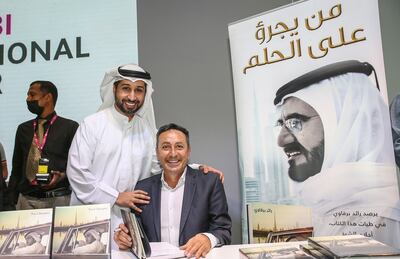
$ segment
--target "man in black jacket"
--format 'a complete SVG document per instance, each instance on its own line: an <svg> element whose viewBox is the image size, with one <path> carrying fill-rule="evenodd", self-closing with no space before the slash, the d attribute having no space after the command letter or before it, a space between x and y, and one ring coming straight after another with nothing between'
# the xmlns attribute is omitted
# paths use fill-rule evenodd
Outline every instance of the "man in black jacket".
<svg viewBox="0 0 400 259"><path fill-rule="evenodd" d="M141 205L139 215L145 232L150 242L167 242L182 249L188 257L194 256L198 258L207 254L212 247L230 244L231 240L231 221L228 211L228 207L223 186L217 175L213 174L204 174L187 166L190 153L189 134L187 130L175 124L168 124L159 128L157 135L157 141L156 150L158 159L162 169L162 173L137 182L135 189L145 191L151 198L149 204ZM114 238L120 249L126 249L130 247L131 243L127 228L122 223L119 228L123 231L117 231Z"/></svg>
<svg viewBox="0 0 400 259"><path fill-rule="evenodd" d="M25 122L19 125L16 133L14 150L12 162L12 169L8 188L10 203L15 204L17 209L32 209L68 205L71 193L65 172L69 148L78 126L77 122L58 116L55 111L55 107L58 95L57 89L55 85L48 81L36 81L31 83L26 98L28 110L38 116L36 118ZM39 171L49 174L48 182L41 180L37 177ZM39 159L45 163L39 168Z"/></svg>

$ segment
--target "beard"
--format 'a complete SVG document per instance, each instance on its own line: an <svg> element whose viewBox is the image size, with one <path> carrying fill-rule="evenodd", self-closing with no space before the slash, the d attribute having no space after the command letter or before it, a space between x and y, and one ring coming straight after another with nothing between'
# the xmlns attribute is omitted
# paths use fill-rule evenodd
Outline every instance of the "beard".
<svg viewBox="0 0 400 259"><path fill-rule="evenodd" d="M137 105L135 109L128 109L124 106L124 102L128 102L125 100L120 100L116 98L115 99L115 104L119 109L119 110L127 116L134 116L137 111L141 108L143 104L141 104L141 106L139 101L135 101L135 102Z"/></svg>
<svg viewBox="0 0 400 259"><path fill-rule="evenodd" d="M319 173L322 167L323 160L324 156L324 141L322 140L318 146L309 151L305 148L300 143L296 142L291 144L291 148L299 150L306 158L306 162L301 164L296 164L296 161L292 160L289 161L289 167L288 171L289 177L293 180L297 182L302 182L310 177Z"/></svg>

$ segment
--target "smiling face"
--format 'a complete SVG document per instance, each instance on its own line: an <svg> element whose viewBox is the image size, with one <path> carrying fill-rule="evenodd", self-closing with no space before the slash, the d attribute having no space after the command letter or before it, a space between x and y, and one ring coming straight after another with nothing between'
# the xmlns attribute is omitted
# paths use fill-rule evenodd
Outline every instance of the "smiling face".
<svg viewBox="0 0 400 259"><path fill-rule="evenodd" d="M322 166L324 155L324 136L323 125L320 117L316 111L308 104L296 97L290 97L283 102L281 117L276 123L281 126L280 133L278 137L278 145L283 148L283 150L288 157L289 169L288 173L291 179L298 182L304 181L308 178L320 172Z"/></svg>
<svg viewBox="0 0 400 259"><path fill-rule="evenodd" d="M164 132L160 134L158 138L157 153L157 157L163 170L165 174L170 174L179 175L183 173L186 166L187 166L190 154L190 148L186 137L184 133L178 130L172 129Z"/></svg>
<svg viewBox="0 0 400 259"><path fill-rule="evenodd" d="M145 98L146 90L146 84L140 80L133 82L129 80L123 79L125 80L118 81L114 86L115 106L118 111L122 114L130 118L132 118L135 114L142 106L144 102Z"/></svg>

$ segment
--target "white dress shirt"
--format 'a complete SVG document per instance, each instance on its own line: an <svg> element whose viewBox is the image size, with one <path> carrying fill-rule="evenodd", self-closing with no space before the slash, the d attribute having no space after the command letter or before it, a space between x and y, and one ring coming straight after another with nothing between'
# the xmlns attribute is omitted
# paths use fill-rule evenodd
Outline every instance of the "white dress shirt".
<svg viewBox="0 0 400 259"><path fill-rule="evenodd" d="M175 188L170 187L164 178L164 172L162 172L161 180L162 184L161 191L161 209L160 214L161 238L161 242L167 242L175 246L179 247L179 234L184 191L186 172L186 168L179 180ZM211 243L211 248L215 247L218 243L218 239L214 235L210 233L201 233L208 237Z"/></svg>

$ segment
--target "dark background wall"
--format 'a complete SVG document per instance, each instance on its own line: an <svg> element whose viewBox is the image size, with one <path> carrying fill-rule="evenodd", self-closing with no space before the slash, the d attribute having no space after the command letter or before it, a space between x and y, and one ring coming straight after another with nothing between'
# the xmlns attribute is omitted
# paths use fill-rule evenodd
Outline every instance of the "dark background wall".
<svg viewBox="0 0 400 259"><path fill-rule="evenodd" d="M235 0L138 0L138 19L139 63L151 72L155 89L154 102L157 126L174 121L188 128L191 134L192 154L192 162L205 163L221 170L225 173L225 189L228 198L230 214L233 220L233 243L241 243L241 189L238 162L235 109L228 37L228 24L290 3L293 1L275 0L253 0L247 1ZM400 24L400 0L380 0L381 21L387 80L390 99L399 91L400 75L399 70L400 62L398 24Z"/></svg>

